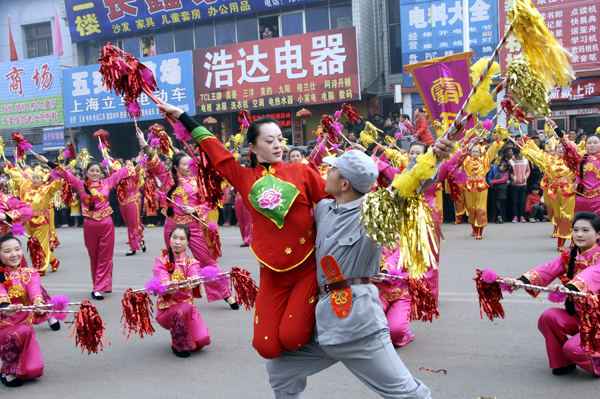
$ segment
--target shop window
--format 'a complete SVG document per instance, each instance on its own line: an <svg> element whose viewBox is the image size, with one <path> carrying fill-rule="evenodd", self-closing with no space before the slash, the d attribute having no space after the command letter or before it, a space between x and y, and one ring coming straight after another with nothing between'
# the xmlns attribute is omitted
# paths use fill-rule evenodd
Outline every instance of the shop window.
<svg viewBox="0 0 600 399"><path fill-rule="evenodd" d="M306 31L307 33L325 30L329 30L329 12L328 8L319 8L317 9L308 9L305 11Z"/></svg>
<svg viewBox="0 0 600 399"><path fill-rule="evenodd" d="M388 0L388 13L389 23L390 25L399 24L400 22L400 2L396 0Z"/></svg>
<svg viewBox="0 0 600 399"><path fill-rule="evenodd" d="M147 36L141 38L142 48L142 56L144 57L155 56L156 54L156 49L155 40L154 36Z"/></svg>
<svg viewBox="0 0 600 399"><path fill-rule="evenodd" d="M195 48L198 49L211 47L215 47L215 38L214 27L211 20L211 23L208 25L199 26L194 29L195 41Z"/></svg>
<svg viewBox="0 0 600 399"><path fill-rule="evenodd" d="M33 58L51 55L53 54L52 31L50 22L44 23L24 27L27 50L27 58Z"/></svg>
<svg viewBox="0 0 600 399"><path fill-rule="evenodd" d="M574 128L578 134L581 132L585 132L589 135L595 134L597 127L600 126L600 116L595 115L593 116L579 116L575 117L575 121Z"/></svg>
<svg viewBox="0 0 600 399"><path fill-rule="evenodd" d="M286 36L304 33L303 24L303 13L298 11L297 13L287 14L282 14L281 16L282 36Z"/></svg>
<svg viewBox="0 0 600 399"><path fill-rule="evenodd" d="M175 42L175 51L178 52L190 50L194 50L194 34L192 28L187 29L175 30L174 34Z"/></svg>
<svg viewBox="0 0 600 399"><path fill-rule="evenodd" d="M561 130L567 131L566 117L560 117L556 118L554 117L549 118L552 119ZM537 130L539 131L543 131L545 126L545 119L538 119L537 122Z"/></svg>
<svg viewBox="0 0 600 399"><path fill-rule="evenodd" d="M216 36L217 46L219 46L236 43L235 22L231 21L231 22L216 23Z"/></svg>
<svg viewBox="0 0 600 399"><path fill-rule="evenodd" d="M335 29L344 28L352 26L352 10L351 5L345 5L341 6L330 7L331 29Z"/></svg>
<svg viewBox="0 0 600 399"><path fill-rule="evenodd" d="M85 45L84 48L84 63L85 65L89 65L98 64L98 59L100 47L99 48L99 43L91 43L93 44Z"/></svg>
<svg viewBox="0 0 600 399"><path fill-rule="evenodd" d="M237 43L258 40L258 22L257 18L252 18L248 19L239 19L236 21L237 29Z"/></svg>
<svg viewBox="0 0 600 399"><path fill-rule="evenodd" d="M275 37L279 37L279 23L278 16L272 16L268 17L264 17L259 19L259 29L260 39L267 39Z"/></svg>
<svg viewBox="0 0 600 399"><path fill-rule="evenodd" d="M160 33L155 36L156 51L157 55L173 53L174 51L174 37L173 32L163 32L165 33Z"/></svg>
<svg viewBox="0 0 600 399"><path fill-rule="evenodd" d="M136 57L136 58L140 58L140 39L136 37L137 38L127 39L122 41L122 46L124 47L121 47L124 51Z"/></svg>

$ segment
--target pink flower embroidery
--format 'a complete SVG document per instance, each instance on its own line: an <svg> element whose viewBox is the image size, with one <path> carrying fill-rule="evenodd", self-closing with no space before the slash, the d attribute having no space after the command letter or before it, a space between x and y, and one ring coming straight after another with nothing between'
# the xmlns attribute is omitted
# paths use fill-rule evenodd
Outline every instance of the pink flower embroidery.
<svg viewBox="0 0 600 399"><path fill-rule="evenodd" d="M273 210L282 203L281 198L282 194L273 189L269 189L264 191L258 199L259 204L260 208L265 209Z"/></svg>

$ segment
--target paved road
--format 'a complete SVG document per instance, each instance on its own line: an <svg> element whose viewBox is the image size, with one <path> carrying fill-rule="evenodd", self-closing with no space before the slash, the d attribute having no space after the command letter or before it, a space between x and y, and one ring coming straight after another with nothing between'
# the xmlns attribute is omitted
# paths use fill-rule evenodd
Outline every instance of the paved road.
<svg viewBox="0 0 600 399"><path fill-rule="evenodd" d="M447 241L442 246L440 281L440 319L430 323L412 323L410 327L417 339L397 351L411 372L431 388L434 398L460 398L495 397L499 399L534 398L597 398L600 380L580 369L565 376L553 376L548 366L543 339L537 328L537 317L552 303L533 300L521 290L503 301L507 318L494 322L480 319L473 278L475 268L493 268L502 277L517 277L526 270L557 257L556 240L548 238L552 229L549 223L507 224L486 227L482 242L470 237L470 225L442 226ZM128 251L126 229L118 228L116 234L114 281L113 292L102 302L94 302L107 325L106 337L112 344L96 355L82 354L69 339L70 331L65 324L59 332L52 332L46 323L36 327L36 335L44 356L45 372L43 377L10 392L12 398L160 398L272 398L263 360L251 347L252 329L252 314L243 310L233 311L222 301L208 304L204 298L195 302L211 334L212 343L188 359L180 359L171 354L169 333L155 324L157 331L152 337L126 339L120 330L121 296L125 289L141 287L151 276L153 261L164 246L162 228L146 229L147 252L131 257L123 256ZM51 294L65 294L72 300L89 299L91 290L91 281L87 254L83 242L82 229L57 229L61 244L54 253L62 262L59 271L43 278L42 282ZM304 397L308 399L347 398L378 398L340 364L310 378ZM248 270L257 278L258 266L249 248L240 248L241 239L237 228L221 228L224 255L219 263L224 270L237 265ZM446 374L423 371L419 367L448 370ZM8 397L8 388L0 387L0 397Z"/></svg>

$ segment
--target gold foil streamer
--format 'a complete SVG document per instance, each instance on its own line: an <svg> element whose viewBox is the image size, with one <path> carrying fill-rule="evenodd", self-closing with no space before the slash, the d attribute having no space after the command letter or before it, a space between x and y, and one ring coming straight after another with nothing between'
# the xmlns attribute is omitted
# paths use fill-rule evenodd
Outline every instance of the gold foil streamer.
<svg viewBox="0 0 600 399"><path fill-rule="evenodd" d="M507 69L509 75L508 86L514 97L516 103L527 111L533 114L534 117L550 114L549 97L548 92L543 82L532 69L532 65L529 61L526 56L522 55L515 59Z"/></svg>
<svg viewBox="0 0 600 399"><path fill-rule="evenodd" d="M78 157L79 160L83 169L86 169L90 162L91 162L92 158L87 149L88 148L83 148L85 149L82 149Z"/></svg>
<svg viewBox="0 0 600 399"><path fill-rule="evenodd" d="M396 200L396 195L389 186L388 188L384 188L365 194L361 207L361 212L359 218L359 223L365 227L366 233L370 240L376 242L378 247L385 246L396 248L398 244L399 232L401 229L401 210L399 205Z"/></svg>

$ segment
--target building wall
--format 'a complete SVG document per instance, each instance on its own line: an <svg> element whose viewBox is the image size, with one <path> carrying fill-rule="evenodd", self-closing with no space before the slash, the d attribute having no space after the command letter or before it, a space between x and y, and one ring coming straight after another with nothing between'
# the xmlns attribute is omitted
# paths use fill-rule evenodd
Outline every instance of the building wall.
<svg viewBox="0 0 600 399"><path fill-rule="evenodd" d="M379 14L378 9L382 0L354 0L352 3L353 19L357 32L358 52L360 79L360 83L361 90L371 83L381 72L381 66L380 57L382 49L378 43L378 25L376 21ZM366 89L370 92L378 91L378 84L376 83Z"/></svg>

